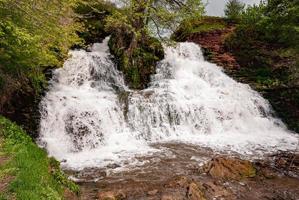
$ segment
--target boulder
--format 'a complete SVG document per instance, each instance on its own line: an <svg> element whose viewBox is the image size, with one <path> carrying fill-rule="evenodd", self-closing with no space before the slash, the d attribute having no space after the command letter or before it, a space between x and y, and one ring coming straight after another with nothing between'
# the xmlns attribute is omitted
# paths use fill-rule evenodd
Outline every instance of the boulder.
<svg viewBox="0 0 299 200"><path fill-rule="evenodd" d="M121 191L107 191L105 192L100 192L98 196L99 198L99 200L122 200L126 198L126 195Z"/></svg>
<svg viewBox="0 0 299 200"><path fill-rule="evenodd" d="M202 186L200 186L194 182L190 184L188 188L187 196L189 200L206 200L206 199L202 190Z"/></svg>
<svg viewBox="0 0 299 200"><path fill-rule="evenodd" d="M214 158L206 164L200 169L200 171L208 174L214 178L226 179L231 180L240 180L246 178L255 177L256 175L256 170L251 162L246 160L242 160L237 158L219 157L215 157L217 158Z"/></svg>

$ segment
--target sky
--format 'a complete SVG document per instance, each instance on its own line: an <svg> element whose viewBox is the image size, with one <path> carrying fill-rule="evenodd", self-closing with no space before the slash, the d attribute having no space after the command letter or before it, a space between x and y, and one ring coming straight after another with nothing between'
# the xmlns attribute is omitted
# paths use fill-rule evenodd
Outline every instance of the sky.
<svg viewBox="0 0 299 200"><path fill-rule="evenodd" d="M203 0L203 2L209 2L206 8L207 15L212 16L224 16L224 11L225 5L228 0ZM259 0L239 0L242 1L242 2L250 5L255 4L257 4L261 1Z"/></svg>

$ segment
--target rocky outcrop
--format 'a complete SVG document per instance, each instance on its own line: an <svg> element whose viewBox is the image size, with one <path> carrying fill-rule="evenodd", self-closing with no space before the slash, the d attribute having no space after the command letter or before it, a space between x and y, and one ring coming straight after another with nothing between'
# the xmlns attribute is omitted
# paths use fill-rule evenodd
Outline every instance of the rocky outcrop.
<svg viewBox="0 0 299 200"><path fill-rule="evenodd" d="M193 200L206 200L202 187L197 184L193 182L189 185L187 195L188 199Z"/></svg>
<svg viewBox="0 0 299 200"><path fill-rule="evenodd" d="M132 35L124 31L120 31L112 34L109 43L111 53L115 56L115 60L119 69L124 73L124 77L127 84L130 88L135 89L143 89L147 87L150 81L150 77L156 72L156 63L164 58L164 50L161 43L156 39L148 35L143 35L141 39L136 43L136 47L132 48L131 43L133 39Z"/></svg>
<svg viewBox="0 0 299 200"><path fill-rule="evenodd" d="M214 158L202 167L201 172L207 173L208 174L214 178L224 179L229 180L241 180L245 178L251 178L255 176L256 176L256 170L251 162L248 161L235 158L223 157L217 157L215 158Z"/></svg>
<svg viewBox="0 0 299 200"><path fill-rule="evenodd" d="M220 66L222 66L229 70L239 69L239 65L235 58L231 53L226 51L224 46L224 42L226 37L233 32L234 28L233 27L229 27L229 28L218 30L214 30L206 32L204 32L194 33L188 36L186 40L190 42L194 42L200 44L204 51L205 57L210 61Z"/></svg>

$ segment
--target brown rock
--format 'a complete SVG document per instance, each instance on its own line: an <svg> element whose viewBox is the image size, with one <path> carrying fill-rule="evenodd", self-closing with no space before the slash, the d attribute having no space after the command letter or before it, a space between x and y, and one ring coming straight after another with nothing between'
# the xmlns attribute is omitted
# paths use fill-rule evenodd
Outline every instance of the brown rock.
<svg viewBox="0 0 299 200"><path fill-rule="evenodd" d="M256 174L256 169L254 168L252 163L248 161L235 158L217 157L215 158L214 158L209 162L205 165L204 164L203 168L199 171L207 173L213 177L213 178L228 179L239 180L245 178L254 177Z"/></svg>
<svg viewBox="0 0 299 200"><path fill-rule="evenodd" d="M156 188L155 190L149 191L147 194L151 196L153 196L157 194L158 192L158 190Z"/></svg>
<svg viewBox="0 0 299 200"><path fill-rule="evenodd" d="M175 192L171 194L166 194L162 195L161 200L182 200L185 198L178 193Z"/></svg>
<svg viewBox="0 0 299 200"><path fill-rule="evenodd" d="M232 199L232 192L225 188L220 184L220 185L214 182L210 181L211 182L204 183L203 186L204 187L207 194L213 198L219 198L228 199Z"/></svg>
<svg viewBox="0 0 299 200"><path fill-rule="evenodd" d="M115 193L108 191L110 192L103 192L99 194L99 200L116 200L116 198L114 194Z"/></svg>
<svg viewBox="0 0 299 200"><path fill-rule="evenodd" d="M189 200L206 200L204 194L202 190L202 186L199 186L199 185L195 183L191 183L189 186L187 195Z"/></svg>
<svg viewBox="0 0 299 200"><path fill-rule="evenodd" d="M183 176L178 176L174 178L165 186L168 187L172 187L170 188L179 187L186 187L184 188L188 187L189 183L191 182L187 177Z"/></svg>
<svg viewBox="0 0 299 200"><path fill-rule="evenodd" d="M277 175L273 170L266 168L262 169L261 168L260 174L264 177L268 179L271 179L277 177Z"/></svg>
<svg viewBox="0 0 299 200"><path fill-rule="evenodd" d="M113 192L115 191L109 191L105 192L100 192L99 195L99 200L121 200L126 198L126 195L121 191Z"/></svg>

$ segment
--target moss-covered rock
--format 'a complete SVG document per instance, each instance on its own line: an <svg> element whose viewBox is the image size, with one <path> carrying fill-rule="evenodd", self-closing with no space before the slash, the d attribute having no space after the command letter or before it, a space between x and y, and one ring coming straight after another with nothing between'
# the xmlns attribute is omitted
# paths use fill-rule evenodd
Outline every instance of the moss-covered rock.
<svg viewBox="0 0 299 200"><path fill-rule="evenodd" d="M222 30L226 28L227 27L227 23L226 22L223 18L217 17L206 16L199 19L195 18L187 21L182 22L178 28L172 36L172 39L179 42L186 41L188 37L189 37L193 34L195 34L209 32L217 30Z"/></svg>
<svg viewBox="0 0 299 200"><path fill-rule="evenodd" d="M150 76L156 72L156 66L157 62L164 58L164 52L163 47L160 42L156 39L145 34L141 39L137 41L137 46L130 50L130 45L133 38L132 34L124 32L118 34L116 33L111 36L109 43L110 51L115 57L119 68L124 74L126 82L130 88L135 89L142 89L147 87L150 80Z"/></svg>

